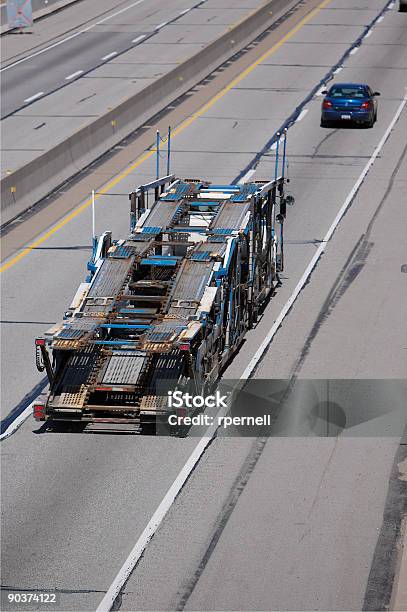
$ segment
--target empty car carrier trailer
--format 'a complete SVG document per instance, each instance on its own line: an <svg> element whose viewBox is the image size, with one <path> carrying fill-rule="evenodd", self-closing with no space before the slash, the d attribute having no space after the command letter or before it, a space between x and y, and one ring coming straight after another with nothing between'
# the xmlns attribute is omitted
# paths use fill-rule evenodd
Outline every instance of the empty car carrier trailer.
<svg viewBox="0 0 407 612"><path fill-rule="evenodd" d="M166 390L182 389L192 382L196 393L203 394L211 388L225 365L239 348L247 330L255 324L260 310L279 282L278 273L283 269L283 228L287 203L293 203L293 198L285 194L286 179L282 177L272 181L230 185L216 185L200 180L175 180L173 176L167 176L139 188L131 194L130 233L126 239L112 241L111 232L106 232L95 242L87 279L80 286L62 322L54 326L36 341L36 360L39 371L46 370L50 382L49 390L34 406L34 417L52 427L59 422L99 423L98 427L120 429L120 425L137 430L148 424L167 421L170 414Z"/></svg>

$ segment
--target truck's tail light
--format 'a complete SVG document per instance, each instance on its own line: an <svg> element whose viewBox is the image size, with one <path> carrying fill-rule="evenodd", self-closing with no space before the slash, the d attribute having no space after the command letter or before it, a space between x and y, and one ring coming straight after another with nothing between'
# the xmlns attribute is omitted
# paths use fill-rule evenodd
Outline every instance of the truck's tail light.
<svg viewBox="0 0 407 612"><path fill-rule="evenodd" d="M184 343L179 345L179 349L182 351L189 351L190 349L190 345L188 343Z"/></svg>
<svg viewBox="0 0 407 612"><path fill-rule="evenodd" d="M34 404L33 409L33 416L35 420L40 421L45 421L45 410L46 406L43 404Z"/></svg>
<svg viewBox="0 0 407 612"><path fill-rule="evenodd" d="M187 412L186 408L177 408L176 413L178 418L182 418L183 419L186 417L187 413Z"/></svg>
<svg viewBox="0 0 407 612"><path fill-rule="evenodd" d="M327 109L332 108L332 102L331 102L328 100L324 100L322 105L323 109Z"/></svg>
<svg viewBox="0 0 407 612"><path fill-rule="evenodd" d="M36 346L45 346L46 343L45 338L36 338L35 343Z"/></svg>

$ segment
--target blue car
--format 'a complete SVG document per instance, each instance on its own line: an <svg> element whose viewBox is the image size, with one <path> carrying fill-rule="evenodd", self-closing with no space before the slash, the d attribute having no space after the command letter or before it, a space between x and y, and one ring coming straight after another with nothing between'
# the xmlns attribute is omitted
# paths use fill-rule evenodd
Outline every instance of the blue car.
<svg viewBox="0 0 407 612"><path fill-rule="evenodd" d="M327 127L333 122L356 122L371 128L377 119L377 96L381 96L379 92L374 92L367 84L345 83L339 83L334 85L327 91L321 92L326 96L322 102L321 123L321 127Z"/></svg>

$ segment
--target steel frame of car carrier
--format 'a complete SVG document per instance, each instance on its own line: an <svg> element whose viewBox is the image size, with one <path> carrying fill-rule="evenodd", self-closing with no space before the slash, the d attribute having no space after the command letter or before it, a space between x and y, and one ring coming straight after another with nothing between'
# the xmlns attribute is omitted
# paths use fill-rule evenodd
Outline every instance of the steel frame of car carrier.
<svg viewBox="0 0 407 612"><path fill-rule="evenodd" d="M221 371L240 346L246 333L257 321L260 310L279 282L278 274L283 268L283 229L287 201L294 199L285 195L285 177L268 182L222 185L191 179L181 180L169 175L140 187L130 195L130 233L126 239L112 241L111 232L105 232L95 243L86 281L81 284L62 322L54 326L36 341L36 361L40 371L46 369L50 383L48 394L34 405L34 417L39 420L134 424L140 425L167 419L170 412L167 403L166 390L180 388L192 382L196 392L202 394L217 380Z"/></svg>

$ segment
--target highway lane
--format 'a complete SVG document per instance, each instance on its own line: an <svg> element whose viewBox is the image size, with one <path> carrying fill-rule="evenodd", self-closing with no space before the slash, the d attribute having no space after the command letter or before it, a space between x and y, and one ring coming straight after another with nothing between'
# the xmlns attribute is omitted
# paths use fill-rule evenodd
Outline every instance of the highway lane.
<svg viewBox="0 0 407 612"><path fill-rule="evenodd" d="M17 200L17 210L12 206L5 211L5 221L15 216L22 208L43 197L47 191L66 179L75 169L89 163L92 159L86 147L75 153L77 166L67 168L65 173L61 168L55 169L54 178L47 181L38 168L44 161L43 154L62 144L83 128L90 128L95 122L130 98L137 95L166 74L176 69L193 55L198 53L222 34L227 35L229 28L244 16L248 15L261 4L261 0L242 0L226 8L216 0L207 0L198 10L181 9L179 18L140 44L139 35L133 37L140 23L127 25L122 23L127 13L121 13L109 22L98 20L99 25L86 33L92 38L112 29L119 35L131 36L132 48L122 55L109 56L116 51L111 47L103 54L99 54L100 67L87 73L81 71L80 66L71 64L61 76L62 88L48 95L36 86L20 100L30 100L24 108L2 122L2 173L9 176L30 162L37 168L30 194L22 192ZM127 118L124 124L118 119L117 126L111 124L117 140L127 135L127 131L150 119L149 114L160 110L161 101L152 99L153 110L148 103L144 117L140 108L135 115L133 125ZM37 49L32 61L37 61L49 52L59 51L66 44L66 39L62 38L52 42L51 49L47 47ZM155 13L145 20L148 31L165 23L171 16L168 10L160 14L161 23L157 23ZM304 11L304 5L298 0L290 0L288 5L278 0L278 10L298 4L298 12ZM105 153L104 144L109 137L105 134L93 155ZM25 70L26 59L17 57L15 68ZM15 69L10 64L3 69L5 74ZM126 4L120 11L124 11L130 5ZM206 76L202 66L200 75Z"/></svg>
<svg viewBox="0 0 407 612"><path fill-rule="evenodd" d="M79 5L75 6L75 3L64 8L64 10L51 13L43 20L30 29L30 32L23 35L9 34L2 35L0 41L2 56L2 64L9 64L21 57L28 55L30 51L37 50L61 39L68 33L72 33L123 8L129 4L132 0L81 0Z"/></svg>
<svg viewBox="0 0 407 612"><path fill-rule="evenodd" d="M69 34L61 40L52 43L49 47L29 54L8 65L2 72L2 113L1 118L5 118L35 100L61 88L104 64L108 60L121 54L157 34L166 24L176 22L189 9L197 8L204 4L206 0L177 0L168 8L157 0L148 3L144 0L137 0L128 3L100 19L95 19L89 24ZM237 18L248 12L246 7L241 14L237 13Z"/></svg>
<svg viewBox="0 0 407 612"><path fill-rule="evenodd" d="M190 441L137 439L98 436L32 435L32 422L27 422L19 432L4 443L2 451L9 454L10 467L3 471L6 519L3 555L7 554L8 582L29 586L55 584L66 591L63 601L66 610L79 601L82 609L94 607L118 567L115 563L126 555L131 542L146 523L163 491L188 453ZM385 45L400 28L397 13L390 13L369 39L369 56L358 64L363 48L347 64L356 78L375 64L375 87L387 91L381 102L380 122L371 130L320 131L317 125L319 99L312 103L308 115L291 131L290 142L294 155L291 167L294 194L298 196L298 206L292 210L287 226L288 237L297 247L288 264L284 286L270 306L260 326L248 338L245 348L246 355L258 348L258 337L271 323L281 300L291 291L314 247L305 243L322 236L374 147L403 95L404 55L401 45ZM245 106L241 107L235 91L230 92L201 119L186 130L175 141L175 163L180 174L196 174L196 166L205 167L206 175L220 181L233 178L265 142L264 133L270 133L284 115L283 111L273 112L278 103L290 110L335 59L346 44L325 45L324 63L312 59L312 44L300 42L301 30L291 44L285 45L274 55L273 62L285 68L287 92L268 91L281 88L271 61L267 73L260 67L249 76L254 81L243 94ZM5 399L10 407L38 378L31 365L31 341L39 326L31 324L33 312L45 322L56 320L69 301L87 257L88 231L84 218L78 218L36 251L9 271L3 286L7 319L20 321L19 325L8 324L7 346L16 346L16 355L7 354L6 375L10 385ZM211 465L226 478L217 493L216 504L221 505L249 450L250 441L237 440L224 447L217 458L208 453L202 464L207 476L199 479L199 490L206 495L213 475ZM126 229L127 198L105 198L98 204L98 223L113 229L116 235ZM323 22L340 12L341 22L363 21L385 3L377 2L372 10L322 11ZM382 473L371 467L377 478L374 485L383 492L392 448L385 448L376 458L383 466ZM151 161L114 188L126 193L138 179L151 175ZM114 513L111 503L110 485L113 475L117 482L113 493L121 499L120 516ZM75 512L70 524L80 525L80 533L62 528L71 508ZM98 541L95 555L88 552L95 547L95 522L109 535ZM44 528L38 527L47 494L51 496L46 505L49 520ZM92 503L92 493L83 505L85 483L90 483L91 493L98 491L97 503ZM299 77L291 64L299 62L291 53L301 54L304 64ZM266 158L262 173L268 177L273 167L273 158ZM326 27L313 20L307 29L321 34ZM33 567L31 553L33 549L42 560L38 568ZM315 461L326 462L330 452L316 453ZM205 537L205 530L195 521L195 535ZM337 29L332 25L332 36L344 36L346 28ZM48 469L57 474L47 490ZM135 468L136 483L129 487L129 474ZM23 368L27 379L21 384L17 372ZM183 551L173 549L180 566ZM12 552L18 537L20 552L18 556ZM294 356L285 350L285 359L289 364ZM119 442L116 453L112 452L112 440ZM29 309L21 301L23 294L30 303ZM299 465L294 457L292 469L298 471ZM43 474L43 456L49 457ZM30 481L31 496L24 495ZM74 551L74 563L70 562L69 551ZM257 91L267 84L263 97ZM168 468L168 456L172 457L174 465ZM293 52L296 39L301 50ZM45 296L45 287L51 288L51 293ZM52 549L52 563L46 563ZM16 286L26 288L16 294ZM10 508L19 507L18 516ZM327 153L318 152L328 146Z"/></svg>
<svg viewBox="0 0 407 612"><path fill-rule="evenodd" d="M381 526L387 491L385 487L407 418L405 407L406 382L403 395L396 400L399 410L390 417L380 417L346 429L341 437L319 438L294 436L295 430L284 414L284 437L269 439L246 485L243 471L236 477L234 458L237 440L217 439L172 509L163 528L158 534L126 586L121 609L254 610L362 610L371 564ZM404 232L407 221L406 210L401 206L406 188L407 152L403 134L407 126L407 117L405 113L399 125L388 142L379 161L371 171L313 275L311 283L306 286L255 375L260 380L270 377L331 378L345 377L347 386L358 384L356 378L367 376L384 406L389 407L395 400L396 386L377 384L379 378L405 378L407 371L404 355L407 337L407 330L401 306L407 299L407 287L399 266L407 257ZM218 466L231 475L229 495L220 511L216 498L219 486L224 492L224 477ZM204 483L208 486L207 497L210 501L203 511L197 502ZM388 585L376 585L378 603L389 604L382 596ZM239 486L243 490L228 521L228 503L233 505ZM389 568L397 551L381 551ZM397 513L400 500L392 499L386 511ZM185 551L178 545L182 537L191 544ZM383 241L384 226L391 237L391 241ZM159 585L155 579L158 574L163 578Z"/></svg>

